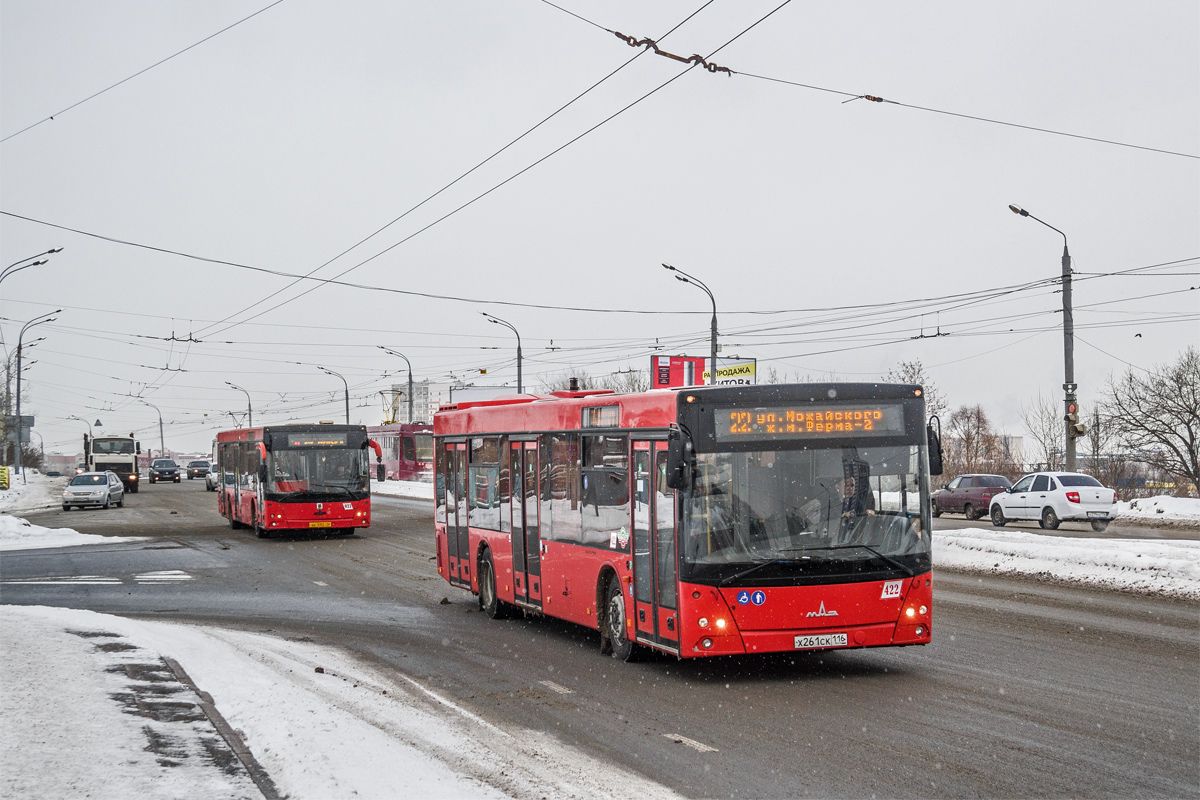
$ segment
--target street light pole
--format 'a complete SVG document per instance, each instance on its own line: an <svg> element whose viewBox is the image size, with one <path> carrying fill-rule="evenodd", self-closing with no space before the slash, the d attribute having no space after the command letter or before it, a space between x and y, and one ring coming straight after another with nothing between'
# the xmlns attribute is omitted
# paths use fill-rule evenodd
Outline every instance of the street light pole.
<svg viewBox="0 0 1200 800"><path fill-rule="evenodd" d="M16 427L17 431L16 448L16 468L18 473L22 475L22 483L27 482L22 467L23 458L22 443L21 398L22 365L23 345L23 335L29 328L57 320L53 315L61 312L61 308L31 319L23 325L19 332L17 350L16 385Z"/></svg>
<svg viewBox="0 0 1200 800"><path fill-rule="evenodd" d="M319 365L318 369L330 375L340 378L343 382L345 389L345 420L347 425L350 424L349 397L348 383L345 377L339 373Z"/></svg>
<svg viewBox="0 0 1200 800"><path fill-rule="evenodd" d="M229 381L225 381L226 385L245 393L247 398L248 412L248 422L247 427L253 427L253 423L251 399L249 391Z"/></svg>
<svg viewBox="0 0 1200 800"><path fill-rule="evenodd" d="M165 458L165 441L163 423L161 412L158 407L142 398L138 398L140 402L152 408L157 412L158 416L160 432L160 458Z"/></svg>
<svg viewBox="0 0 1200 800"><path fill-rule="evenodd" d="M485 312L481 312L489 321L495 324L500 324L509 329L516 335L517 341L517 394L523 394L522 365L522 351L520 334L515 326L508 322Z"/></svg>
<svg viewBox="0 0 1200 800"><path fill-rule="evenodd" d="M665 269L674 272L677 280L696 286L704 291L708 296L712 304L712 311L710 337L711 360L710 365L710 385L717 385L718 328L717 323L717 309L714 295L706 285L697 278L673 266L662 264Z"/></svg>
<svg viewBox="0 0 1200 800"><path fill-rule="evenodd" d="M408 370L408 422L412 424L414 415L413 378L411 364L406 356L399 352L380 345L378 348L388 353L400 357L405 360Z"/></svg>
<svg viewBox="0 0 1200 800"><path fill-rule="evenodd" d="M1066 470L1073 472L1076 468L1076 444L1077 432L1073 426L1078 411L1077 388L1074 376L1073 343L1072 270L1066 234L1057 228L1034 216L1024 209L1010 204L1009 209L1015 214L1032 219L1057 232L1063 237L1064 245L1061 260L1061 272L1063 293L1064 377L1063 388L1064 392L1065 452Z"/></svg>
<svg viewBox="0 0 1200 800"><path fill-rule="evenodd" d="M42 259L41 257L55 254L62 251L62 247L52 249L36 255L16 261L9 265L0 272L0 282L11 275L19 271L48 263L49 259Z"/></svg>

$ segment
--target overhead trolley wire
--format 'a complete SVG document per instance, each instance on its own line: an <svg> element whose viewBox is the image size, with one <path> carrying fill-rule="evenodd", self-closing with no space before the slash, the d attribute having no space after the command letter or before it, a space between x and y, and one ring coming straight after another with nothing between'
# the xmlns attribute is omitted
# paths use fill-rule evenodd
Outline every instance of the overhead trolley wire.
<svg viewBox="0 0 1200 800"><path fill-rule="evenodd" d="M644 53L640 52L621 64L500 148L378 229L364 237L303 276L307 278L341 258L385 231L434 199L519 142L622 70ZM235 317L275 297L303 280L298 277L290 283L242 309L229 315L217 323L201 330L206 330L229 321ZM323 284L317 284L284 302L235 324L243 324L313 291ZM714 0L706 2L669 30L663 37L670 35L710 5ZM384 251L338 274L338 278L364 265L389 250ZM397 243L394 247L442 221L443 217ZM566 13L571 13L558 6L553 6ZM588 20L583 21L602 27ZM457 213L464 205L450 214ZM232 325L222 329L222 331L230 329ZM536 166L540 161L526 168ZM582 20L578 15L571 14Z"/></svg>
<svg viewBox="0 0 1200 800"><path fill-rule="evenodd" d="M284 2L284 0L276 0L268 5L239 20L136 72L44 118L0 139L0 143L6 142L11 139L48 121L52 121L63 114L131 80L150 71L159 66L241 24Z"/></svg>

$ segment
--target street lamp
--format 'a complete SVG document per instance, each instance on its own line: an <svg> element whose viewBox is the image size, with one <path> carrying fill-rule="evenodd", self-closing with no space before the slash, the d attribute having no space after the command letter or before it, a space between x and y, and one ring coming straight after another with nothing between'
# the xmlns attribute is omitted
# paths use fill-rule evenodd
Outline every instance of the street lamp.
<svg viewBox="0 0 1200 800"><path fill-rule="evenodd" d="M22 467L23 458L22 443L21 404L22 361L23 349L23 335L29 328L57 320L53 315L61 312L61 308L31 319L22 326L18 337L16 379L16 427L17 431L16 450L16 469L22 476L22 483L27 482Z"/></svg>
<svg viewBox="0 0 1200 800"><path fill-rule="evenodd" d="M27 268L42 265L49 261L40 257L55 254L62 251L62 247L52 249L12 263L0 272L0 282L10 275ZM41 259L36 261L32 259Z"/></svg>
<svg viewBox="0 0 1200 800"><path fill-rule="evenodd" d="M516 335L517 341L517 394L523 394L522 367L522 352L520 335L515 326L508 322L485 312L481 312L489 321L495 324L500 324L508 328Z"/></svg>
<svg viewBox="0 0 1200 800"><path fill-rule="evenodd" d="M137 398L139 401L157 411L160 431L160 458L166 457L165 452L165 441L161 411L157 406L142 398Z"/></svg>
<svg viewBox="0 0 1200 800"><path fill-rule="evenodd" d="M408 359L404 354L381 345L376 346L385 352L399 357L405 360L408 370L408 422L412 424L414 415L413 378L411 364Z"/></svg>
<svg viewBox="0 0 1200 800"><path fill-rule="evenodd" d="M1068 247L1066 233L1031 214L1023 208L1010 204L1009 209L1015 214L1032 219L1060 234L1064 241L1061 263L1064 347L1064 402L1066 470L1073 472L1076 468L1076 436L1082 434L1082 424L1077 427L1078 419L1078 402L1076 393L1077 387L1074 377L1073 350L1073 326L1071 260Z"/></svg>
<svg viewBox="0 0 1200 800"><path fill-rule="evenodd" d="M248 420L247 427L253 427L252 409L250 393L244 388L229 381L225 381L225 384L246 394L248 410Z"/></svg>
<svg viewBox="0 0 1200 800"><path fill-rule="evenodd" d="M75 415L70 415L65 419L81 421L88 425L89 429L89 439L93 434L93 427L92 423L83 418L79 417ZM100 425L100 420L97 420L95 424L98 426Z"/></svg>
<svg viewBox="0 0 1200 800"><path fill-rule="evenodd" d="M699 279L671 265L661 264L666 270L674 272L677 280L696 286L704 291L708 296L712 304L711 330L710 337L711 360L710 369L710 385L717 385L718 328L717 323L717 309L715 299L710 289Z"/></svg>
<svg viewBox="0 0 1200 800"><path fill-rule="evenodd" d="M350 424L349 397L348 383L345 377L339 373L322 366L318 365L318 369L327 374L340 378L343 382L345 389L345 420L347 425Z"/></svg>

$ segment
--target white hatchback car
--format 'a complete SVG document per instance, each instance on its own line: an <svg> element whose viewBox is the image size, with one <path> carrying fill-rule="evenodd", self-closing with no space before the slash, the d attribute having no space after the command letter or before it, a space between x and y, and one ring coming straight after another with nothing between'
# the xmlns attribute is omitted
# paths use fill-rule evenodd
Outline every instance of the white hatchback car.
<svg viewBox="0 0 1200 800"><path fill-rule="evenodd" d="M112 470L103 472L84 472L74 476L63 490L62 499L62 509L67 512L74 506L82 507L90 505L107 509L112 505L123 507L124 488L119 477Z"/></svg>
<svg viewBox="0 0 1200 800"><path fill-rule="evenodd" d="M1080 473L1058 472L1040 472L1023 476L1009 489L994 496L990 502L989 513L994 526L1001 527L1011 520L1036 520L1043 529L1057 529L1061 521L1087 521L1096 532L1103 531L1115 516L1115 491L1105 487L1093 477Z"/></svg>

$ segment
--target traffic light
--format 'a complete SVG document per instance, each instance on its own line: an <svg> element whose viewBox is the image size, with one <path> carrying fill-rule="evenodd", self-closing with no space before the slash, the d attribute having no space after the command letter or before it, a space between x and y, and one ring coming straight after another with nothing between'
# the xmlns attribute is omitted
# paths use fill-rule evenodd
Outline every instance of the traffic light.
<svg viewBox="0 0 1200 800"><path fill-rule="evenodd" d="M1087 432L1087 425L1079 421L1078 408L1078 404L1074 401L1069 401L1066 405L1067 413L1065 419L1067 427L1068 436L1072 438L1076 438L1084 436Z"/></svg>

